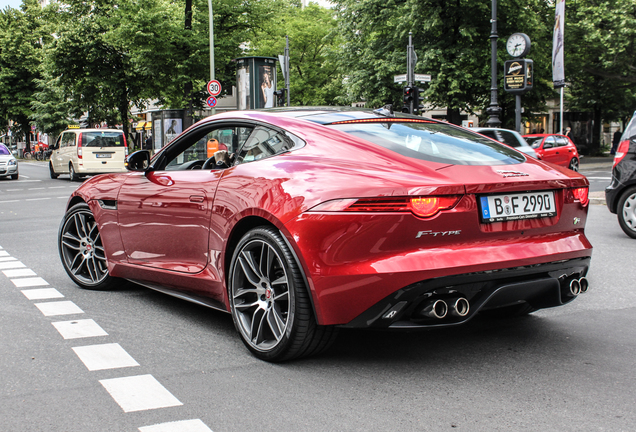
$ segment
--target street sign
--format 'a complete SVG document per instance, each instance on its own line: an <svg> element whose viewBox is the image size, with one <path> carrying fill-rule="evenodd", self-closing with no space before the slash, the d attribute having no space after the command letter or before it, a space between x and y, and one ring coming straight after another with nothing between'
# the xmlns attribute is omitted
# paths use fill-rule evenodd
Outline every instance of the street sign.
<svg viewBox="0 0 636 432"><path fill-rule="evenodd" d="M216 96L220 95L222 88L220 82L216 80L212 80L208 82L207 87L208 93L212 96Z"/></svg>
<svg viewBox="0 0 636 432"><path fill-rule="evenodd" d="M430 82L431 80L431 75L425 74L415 74L414 76L415 81L424 82Z"/></svg>
<svg viewBox="0 0 636 432"><path fill-rule="evenodd" d="M211 96L212 97L207 98L206 103L210 108L214 108L215 107L217 103L217 99L215 97Z"/></svg>
<svg viewBox="0 0 636 432"><path fill-rule="evenodd" d="M399 83L408 81L407 80L407 74L403 74L399 75L395 75L394 78L394 83Z"/></svg>

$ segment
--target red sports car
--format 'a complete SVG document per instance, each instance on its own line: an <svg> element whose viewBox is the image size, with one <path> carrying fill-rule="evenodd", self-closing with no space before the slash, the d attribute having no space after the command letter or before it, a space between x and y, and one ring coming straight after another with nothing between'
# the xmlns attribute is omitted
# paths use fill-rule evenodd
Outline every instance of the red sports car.
<svg viewBox="0 0 636 432"><path fill-rule="evenodd" d="M528 144L534 149L540 159L549 162L566 167L574 171L579 171L579 155L576 146L567 136L555 134L531 134L529 135L523 135Z"/></svg>
<svg viewBox="0 0 636 432"><path fill-rule="evenodd" d="M123 279L230 313L245 345L259 359L279 361L320 353L332 342L339 327L408 329L466 324L477 313L510 316L567 303L588 289L587 273L593 248L584 233L588 204L588 182L583 175L529 158L509 147L462 128L434 120L380 111L299 108L221 113L196 123L151 158L147 151L136 152L128 157L129 173L100 175L85 182L71 197L59 233L59 252L66 272L83 289L115 288ZM208 141L214 139L228 148L210 155Z"/></svg>

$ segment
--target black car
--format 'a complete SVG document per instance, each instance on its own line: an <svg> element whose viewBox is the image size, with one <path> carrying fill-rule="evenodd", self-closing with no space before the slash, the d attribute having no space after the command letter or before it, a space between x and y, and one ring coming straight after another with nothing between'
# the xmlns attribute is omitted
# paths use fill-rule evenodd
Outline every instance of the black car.
<svg viewBox="0 0 636 432"><path fill-rule="evenodd" d="M610 185L605 189L606 201L608 207L611 212L618 215L619 224L625 233L632 238L636 238L636 111L622 135L615 157L612 172L612 180Z"/></svg>

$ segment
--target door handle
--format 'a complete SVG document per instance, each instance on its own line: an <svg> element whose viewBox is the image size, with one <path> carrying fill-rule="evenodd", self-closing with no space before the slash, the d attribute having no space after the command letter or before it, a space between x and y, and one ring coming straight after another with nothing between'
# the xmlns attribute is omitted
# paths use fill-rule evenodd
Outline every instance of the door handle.
<svg viewBox="0 0 636 432"><path fill-rule="evenodd" d="M200 203L204 202L205 196L193 195L189 197L189 199L190 201L196 203Z"/></svg>

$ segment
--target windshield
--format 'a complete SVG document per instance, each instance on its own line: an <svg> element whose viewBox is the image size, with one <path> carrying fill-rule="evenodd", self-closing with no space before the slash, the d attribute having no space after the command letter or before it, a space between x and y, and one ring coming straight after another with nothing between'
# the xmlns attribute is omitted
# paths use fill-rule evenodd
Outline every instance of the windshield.
<svg viewBox="0 0 636 432"><path fill-rule="evenodd" d="M434 162L459 165L493 165L516 164L526 161L523 155L502 144L490 140L478 134L445 124L429 121L406 122L398 121L385 122L377 121L363 121L328 125L334 128L374 143L404 156Z"/></svg>
<svg viewBox="0 0 636 432"><path fill-rule="evenodd" d="M543 140L544 137L524 137L527 143L534 149L538 148L541 144Z"/></svg>
<svg viewBox="0 0 636 432"><path fill-rule="evenodd" d="M89 147L124 147L124 138L122 132L82 132L82 146Z"/></svg>
<svg viewBox="0 0 636 432"><path fill-rule="evenodd" d="M9 155L11 154L7 147L3 144L0 144L0 155Z"/></svg>

